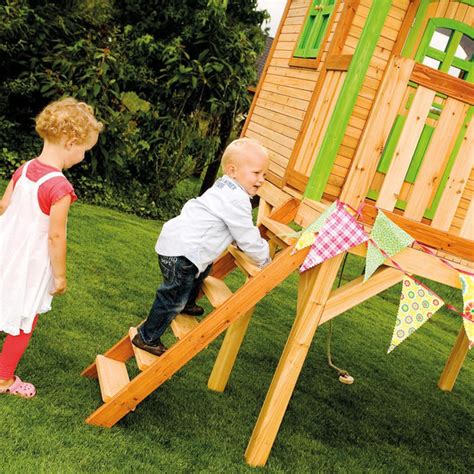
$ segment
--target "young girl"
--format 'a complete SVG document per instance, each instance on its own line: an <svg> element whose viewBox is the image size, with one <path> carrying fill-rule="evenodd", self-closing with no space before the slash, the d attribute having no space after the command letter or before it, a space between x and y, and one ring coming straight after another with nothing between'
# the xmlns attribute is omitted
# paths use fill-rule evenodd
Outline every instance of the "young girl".
<svg viewBox="0 0 474 474"><path fill-rule="evenodd" d="M36 390L32 384L23 382L14 372L28 344L39 315L50 310L53 295L63 294L66 290L66 223L70 204L77 199L72 186L61 172L81 162L84 158L85 152L93 147L97 141L102 124L96 120L91 107L72 98L66 98L49 104L36 118L36 130L44 142L41 154L16 170L0 202L0 331L7 333L0 356L0 394L6 393L28 398L35 396Z"/></svg>

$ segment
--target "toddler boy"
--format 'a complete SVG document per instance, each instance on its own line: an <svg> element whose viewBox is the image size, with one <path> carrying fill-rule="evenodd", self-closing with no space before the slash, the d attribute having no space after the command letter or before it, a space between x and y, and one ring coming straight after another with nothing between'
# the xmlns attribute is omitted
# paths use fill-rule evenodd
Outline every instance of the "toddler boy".
<svg viewBox="0 0 474 474"><path fill-rule="evenodd" d="M195 304L202 282L210 272L212 264L233 241L262 268L270 262L268 243L261 236L252 219L250 197L254 196L264 181L269 159L267 150L256 141L248 138L241 138L231 142L223 153L222 164L225 175L201 196L187 202L179 215L164 224L155 248L163 278L163 283L158 289L148 317L140 327L132 342L137 347L158 356L162 355L167 349L159 339L175 316L180 313L195 315L203 315L203 309Z"/></svg>

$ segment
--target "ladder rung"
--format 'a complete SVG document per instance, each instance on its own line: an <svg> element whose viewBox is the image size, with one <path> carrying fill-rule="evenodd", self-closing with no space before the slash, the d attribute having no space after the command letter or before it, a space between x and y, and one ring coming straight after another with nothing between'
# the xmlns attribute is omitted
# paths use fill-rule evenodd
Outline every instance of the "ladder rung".
<svg viewBox="0 0 474 474"><path fill-rule="evenodd" d="M108 402L111 398L130 382L129 377L125 363L111 359L103 355L97 355L96 360L96 364L102 399L104 402Z"/></svg>
<svg viewBox="0 0 474 474"><path fill-rule="evenodd" d="M199 321L193 316L186 315L182 314L179 314L172 320L171 324L171 328L176 338L181 339L199 324Z"/></svg>
<svg viewBox="0 0 474 474"><path fill-rule="evenodd" d="M204 281L202 286L202 290L209 300L209 301L214 308L218 307L226 301L232 295L232 291L231 291L223 280L210 276L208 276Z"/></svg>
<svg viewBox="0 0 474 474"><path fill-rule="evenodd" d="M146 369L159 357L138 348L132 344L132 348L134 353L138 368L142 371ZM131 327L129 330L129 335L131 341L137 333L137 328Z"/></svg>
<svg viewBox="0 0 474 474"><path fill-rule="evenodd" d="M287 237L281 234L286 234L296 232L292 228L287 225L274 220L268 217L264 217L262 220L262 224L275 238L275 239L280 241L287 245L291 245L294 241L295 238Z"/></svg>
<svg viewBox="0 0 474 474"><path fill-rule="evenodd" d="M233 245L230 245L227 250L231 253L239 267L246 273L251 276L254 276L262 270L254 263L252 259L243 252Z"/></svg>

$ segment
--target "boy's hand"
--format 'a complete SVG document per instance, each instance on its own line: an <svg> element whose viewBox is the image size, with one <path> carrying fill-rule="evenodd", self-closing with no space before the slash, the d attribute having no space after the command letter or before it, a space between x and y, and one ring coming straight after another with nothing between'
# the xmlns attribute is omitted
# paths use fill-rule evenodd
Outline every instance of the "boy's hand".
<svg viewBox="0 0 474 474"><path fill-rule="evenodd" d="M59 278L54 278L54 289L50 294L54 296L54 295L58 295L63 294L67 291L67 281L65 277L61 277Z"/></svg>

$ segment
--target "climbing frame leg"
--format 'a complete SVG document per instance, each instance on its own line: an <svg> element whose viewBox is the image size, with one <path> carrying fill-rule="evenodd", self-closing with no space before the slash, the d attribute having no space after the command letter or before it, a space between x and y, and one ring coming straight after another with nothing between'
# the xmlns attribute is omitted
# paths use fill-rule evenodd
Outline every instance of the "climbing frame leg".
<svg viewBox="0 0 474 474"><path fill-rule="evenodd" d="M246 462L253 466L262 466L266 463L304 362L321 317L343 256L339 255L316 268L302 274L300 281L300 289L307 289L308 291L299 291L299 300L296 318L284 349L245 454Z"/></svg>
<svg viewBox="0 0 474 474"><path fill-rule="evenodd" d="M450 355L438 382L438 387L442 390L447 391L451 391L453 388L468 351L469 342L463 325L460 330Z"/></svg>
<svg viewBox="0 0 474 474"><path fill-rule="evenodd" d="M227 384L241 345L254 310L253 308L230 326L226 333L208 382L208 388L218 392L223 392Z"/></svg>

